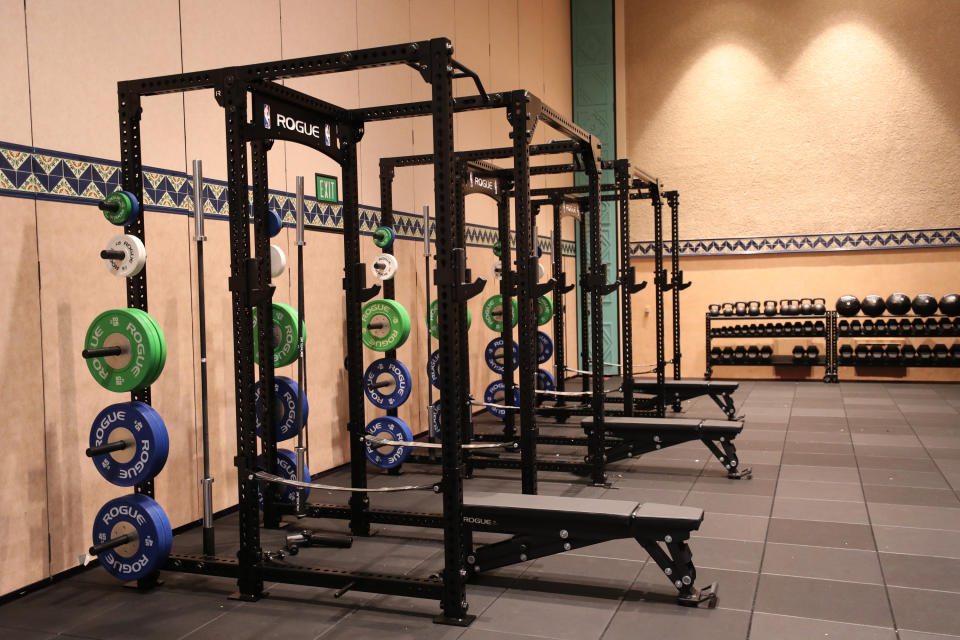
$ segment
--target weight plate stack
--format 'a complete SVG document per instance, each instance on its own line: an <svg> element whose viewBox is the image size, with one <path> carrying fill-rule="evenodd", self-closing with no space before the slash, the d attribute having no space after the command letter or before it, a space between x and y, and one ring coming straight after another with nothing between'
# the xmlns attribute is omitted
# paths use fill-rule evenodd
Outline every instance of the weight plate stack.
<svg viewBox="0 0 960 640"><path fill-rule="evenodd" d="M132 535L132 541L97 554L99 562L109 574L122 581L134 581L158 572L169 556L172 546L172 528L164 511L157 502L143 494L133 494L119 497L109 501L101 507L94 520L92 536L94 545L99 545L123 536Z"/></svg>
<svg viewBox="0 0 960 640"><path fill-rule="evenodd" d="M121 449L91 456L97 471L109 482L117 486L129 487L152 479L163 469L169 452L169 441L166 427L158 412L144 402L132 401L113 404L106 407L94 418L89 437L89 447L93 449L120 442L126 445Z"/></svg>
<svg viewBox="0 0 960 640"><path fill-rule="evenodd" d="M546 296L540 296L537 301L537 322L538 326L542 326L548 323L553 316L554 310L554 306L552 300Z"/></svg>
<svg viewBox="0 0 960 640"><path fill-rule="evenodd" d="M119 347L121 352L117 355L90 357L85 359L90 373L101 386L114 392L126 392L149 386L159 375L163 368L165 360L165 344L162 340L162 332L151 316L137 309L111 309L98 315L88 328L84 342L84 351L115 347Z"/></svg>
<svg viewBox="0 0 960 640"><path fill-rule="evenodd" d="M298 412L300 391L297 382L289 377L281 376L274 376L275 399L274 404L276 420L275 425L275 442L281 442L294 437L299 433L298 424L302 425L306 424L309 414L309 405L305 392L303 396L303 411L302 418L298 418ZM262 436L260 402L261 386L259 381L255 384L256 427L257 435Z"/></svg>
<svg viewBox="0 0 960 640"><path fill-rule="evenodd" d="M383 409L394 409L404 404L411 394L412 384L410 373L406 366L398 360L393 358L381 358L372 362L367 368L363 376L363 390L369 401L377 407Z"/></svg>
<svg viewBox="0 0 960 640"><path fill-rule="evenodd" d="M502 337L496 337L487 344L484 353L484 358L487 365L492 371L498 374L503 374L505 368L504 364L503 349L504 342ZM514 341L512 349L513 365L513 370L517 369L519 365L519 345Z"/></svg>
<svg viewBox="0 0 960 640"><path fill-rule="evenodd" d="M399 418L388 416L381 416L370 421L365 428L365 434L386 440L409 441L413 440L412 432L407 424ZM369 462L380 469L390 469L400 466L409 456L411 452L411 446L404 446L382 445L375 448L370 443L366 447L366 456Z"/></svg>

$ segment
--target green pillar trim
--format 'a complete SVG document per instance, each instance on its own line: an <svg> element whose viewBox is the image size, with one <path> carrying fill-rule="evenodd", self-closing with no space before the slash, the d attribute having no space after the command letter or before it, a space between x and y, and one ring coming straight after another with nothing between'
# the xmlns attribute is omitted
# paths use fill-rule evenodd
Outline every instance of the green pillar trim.
<svg viewBox="0 0 960 640"><path fill-rule="evenodd" d="M571 0L571 31L573 114L574 121L600 139L604 160L616 160L616 108L614 25L614 0ZM601 233L602 261L608 264L608 280L613 281L617 276L617 220L615 203L602 203L601 208ZM604 362L620 363L619 309L616 295L605 296L603 307ZM580 309L578 300L578 337L583 320L588 317L588 309ZM613 171L605 171L603 182L613 182ZM578 233L577 242L578 255L585 243ZM577 175L576 184L586 184L585 176ZM581 361L579 368L586 369L588 364ZM578 260L578 283L580 277ZM608 373L618 373L612 369Z"/></svg>

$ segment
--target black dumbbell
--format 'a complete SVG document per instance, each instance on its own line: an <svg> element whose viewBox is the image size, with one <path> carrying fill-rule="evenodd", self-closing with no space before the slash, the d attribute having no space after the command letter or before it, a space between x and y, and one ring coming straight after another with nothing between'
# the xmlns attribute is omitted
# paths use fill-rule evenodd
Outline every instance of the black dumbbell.
<svg viewBox="0 0 960 640"><path fill-rule="evenodd" d="M884 360L886 364L895 365L899 363L900 355L900 347L896 344L890 344L885 347Z"/></svg>
<svg viewBox="0 0 960 640"><path fill-rule="evenodd" d="M825 336L825 325L824 321L819 320L814 322L814 335L821 336Z"/></svg>
<svg viewBox="0 0 960 640"><path fill-rule="evenodd" d="M846 336L850 335L850 322L845 319L838 322L838 336Z"/></svg>
<svg viewBox="0 0 960 640"><path fill-rule="evenodd" d="M874 328L876 335L883 336L887 335L888 330L886 321L883 319L877 319L874 324Z"/></svg>
<svg viewBox="0 0 960 640"><path fill-rule="evenodd" d="M927 318L925 321L925 329L926 335L930 336L934 336L939 335L940 331L940 324L936 318Z"/></svg>
<svg viewBox="0 0 960 640"><path fill-rule="evenodd" d="M855 358L858 364L863 364L867 362L869 358L869 348L865 345L861 344L857 345L854 352Z"/></svg>
<svg viewBox="0 0 960 640"><path fill-rule="evenodd" d="M809 336L814 335L815 331L813 321L807 320L802 325L804 334Z"/></svg>
<svg viewBox="0 0 960 640"><path fill-rule="evenodd" d="M738 346L734 348L733 358L734 362L738 363L742 363L745 359L746 355L746 347L742 346Z"/></svg>
<svg viewBox="0 0 960 640"><path fill-rule="evenodd" d="M869 349L870 359L871 363L876 364L882 363L884 358L885 350L884 345L878 344L870 345L870 351Z"/></svg>
<svg viewBox="0 0 960 640"><path fill-rule="evenodd" d="M748 346L746 356L747 361L754 362L759 361L759 348L756 346Z"/></svg>
<svg viewBox="0 0 960 640"><path fill-rule="evenodd" d="M928 345L924 344L917 347L917 358L920 362L925 363L930 363L933 357L932 348Z"/></svg>
<svg viewBox="0 0 960 640"><path fill-rule="evenodd" d="M941 364L945 364L949 359L949 351L947 345L942 343L934 344L933 350L933 354L934 360Z"/></svg>
<svg viewBox="0 0 960 640"><path fill-rule="evenodd" d="M763 336L774 336L774 323L765 323L762 325L763 329Z"/></svg>
<svg viewBox="0 0 960 640"><path fill-rule="evenodd" d="M784 324L779 322L773 325L773 335L779 337L784 335Z"/></svg>
<svg viewBox="0 0 960 640"><path fill-rule="evenodd" d="M792 352L793 362L796 363L800 363L804 362L805 358L806 350L803 346L798 345L793 348Z"/></svg>
<svg viewBox="0 0 960 640"><path fill-rule="evenodd" d="M771 346L765 345L760 348L760 360L764 362L769 362L772 358L773 351ZM960 345L956 346L960 347ZM957 353L960 354L960 352Z"/></svg>
<svg viewBox="0 0 960 640"><path fill-rule="evenodd" d="M940 335L952 335L955 329L955 325L954 320L948 317L942 317L939 322Z"/></svg>
<svg viewBox="0 0 960 640"><path fill-rule="evenodd" d="M732 347L727 346L722 349L721 356L721 361L728 364L732 362L733 358L734 351Z"/></svg>
<svg viewBox="0 0 960 640"><path fill-rule="evenodd" d="M912 335L922 336L925 335L925 324L923 319L919 318L914 318L911 323L911 331Z"/></svg>
<svg viewBox="0 0 960 640"><path fill-rule="evenodd" d="M895 318L887 319L886 325L887 331L887 335L892 336L897 336L901 335L900 330L900 325L899 321Z"/></svg>
<svg viewBox="0 0 960 640"><path fill-rule="evenodd" d="M915 363L917 360L917 352L916 348L912 345L907 344L902 347L900 355L901 361L904 365L909 365Z"/></svg>
<svg viewBox="0 0 960 640"><path fill-rule="evenodd" d="M875 335L875 322L871 319L867 319L863 321L862 327L863 335Z"/></svg>
<svg viewBox="0 0 960 640"><path fill-rule="evenodd" d="M719 347L713 347L710 352L710 361L713 363L717 363L721 361L721 357L722 349Z"/></svg>
<svg viewBox="0 0 960 640"><path fill-rule="evenodd" d="M759 329L757 324L753 323L748 326L748 335L753 336L754 336L758 335Z"/></svg>
<svg viewBox="0 0 960 640"><path fill-rule="evenodd" d="M807 362L811 364L816 364L819 354L819 350L816 345L812 345L807 347L805 355Z"/></svg>
<svg viewBox="0 0 960 640"><path fill-rule="evenodd" d="M960 365L960 343L955 343L950 347L949 354L950 363L954 365Z"/></svg>
<svg viewBox="0 0 960 640"><path fill-rule="evenodd" d="M854 320L850 322L850 335L857 336L862 335L863 331L862 324L860 320Z"/></svg>
<svg viewBox="0 0 960 640"><path fill-rule="evenodd" d="M848 344L844 344L839 347L839 358L841 363L848 364L852 362L854 358L854 354L853 347Z"/></svg>

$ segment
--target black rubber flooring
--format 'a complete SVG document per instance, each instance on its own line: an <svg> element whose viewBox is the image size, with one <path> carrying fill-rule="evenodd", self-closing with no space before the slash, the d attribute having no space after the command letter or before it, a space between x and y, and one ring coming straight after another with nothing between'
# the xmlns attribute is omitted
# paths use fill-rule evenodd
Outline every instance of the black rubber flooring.
<svg viewBox="0 0 960 640"><path fill-rule="evenodd" d="M710 611L675 606L670 584L637 544L623 539L498 570L468 588L469 611L478 617L469 629L434 625L438 602L353 592L334 600L331 590L269 584L270 597L254 604L227 600L234 587L232 580L168 573L161 588L145 595L124 589L97 567L0 607L0 638L32 640L55 637L164 639L461 638L472 640L669 638L750 639L945 640L960 634L960 385L746 382L735 395L747 425L737 443L743 463L754 468L752 480L729 480L701 443L690 443L611 466L611 489L587 486L573 475L542 473L540 493L702 506L706 511L705 523L690 543L701 583L719 582L719 607ZM353 550L303 550L295 563L426 576L440 569L442 558L438 531L392 527L355 542ZM436 511L438 498L423 491L372 497L373 506ZM466 490L519 491L518 471L481 470ZM396 478L377 476L371 483L423 484L435 478L435 469L421 465ZM234 517L217 522L219 555L232 556L237 538ZM723 417L707 397L684 407L689 416ZM177 552L199 552L199 531L176 537ZM298 525L343 530L343 522L302 521ZM314 491L313 502L343 502L344 496ZM279 549L279 533L264 532L264 548ZM346 483L345 473L323 479L327 483Z"/></svg>

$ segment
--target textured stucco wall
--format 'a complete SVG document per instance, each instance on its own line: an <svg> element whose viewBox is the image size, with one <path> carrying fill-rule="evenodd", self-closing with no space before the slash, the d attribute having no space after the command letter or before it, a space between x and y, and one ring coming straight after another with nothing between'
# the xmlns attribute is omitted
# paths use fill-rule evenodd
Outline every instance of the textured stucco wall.
<svg viewBox="0 0 960 640"><path fill-rule="evenodd" d="M682 236L689 239L776 234L953 227L960 226L960 4L954 0L682 0L625 0L626 123L627 154L634 163L662 176L668 187L679 189L683 200ZM635 224L635 239L650 238L649 224Z"/></svg>

